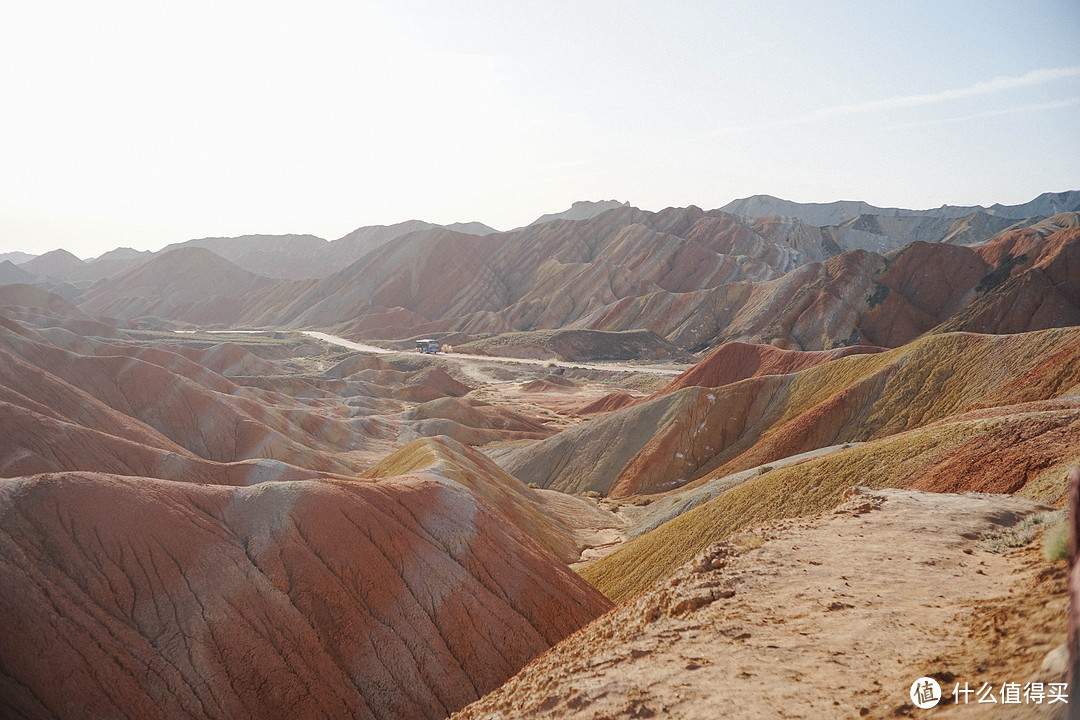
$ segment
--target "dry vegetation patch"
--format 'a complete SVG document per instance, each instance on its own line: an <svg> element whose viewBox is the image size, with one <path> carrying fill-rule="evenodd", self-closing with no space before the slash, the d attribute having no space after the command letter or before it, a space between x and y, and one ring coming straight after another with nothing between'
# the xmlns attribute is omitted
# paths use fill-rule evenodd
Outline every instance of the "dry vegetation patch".
<svg viewBox="0 0 1080 720"><path fill-rule="evenodd" d="M745 526L778 518L804 516L836 507L847 487L857 485L874 488L907 487L913 478L1008 421L1007 416L934 425L858 446L792 466L776 468L764 474L754 476L708 502L674 518L658 528L635 539L619 550L581 570L581 574L616 602L627 599L667 575L709 544L723 539ZM1057 481L1058 495L1064 489L1064 481L1060 476Z"/></svg>

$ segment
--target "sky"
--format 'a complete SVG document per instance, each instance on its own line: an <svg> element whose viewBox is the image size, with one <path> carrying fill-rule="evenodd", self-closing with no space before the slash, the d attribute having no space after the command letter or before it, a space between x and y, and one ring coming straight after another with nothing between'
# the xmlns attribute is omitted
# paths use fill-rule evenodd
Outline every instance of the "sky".
<svg viewBox="0 0 1080 720"><path fill-rule="evenodd" d="M879 206L912 208L1023 203L1046 191L1080 190L1080 2L978 0L623 2L607 0L307 1L188 0L182 3L100 0L89 2L0 3L0 252L40 253L62 247L86 259L118 247L155 250L191 238L307 232L333 241L358 227L417 219L440 223L479 221L504 231L584 200L617 199L647 210L692 205L710 209L761 192L799 202L863 200Z"/></svg>

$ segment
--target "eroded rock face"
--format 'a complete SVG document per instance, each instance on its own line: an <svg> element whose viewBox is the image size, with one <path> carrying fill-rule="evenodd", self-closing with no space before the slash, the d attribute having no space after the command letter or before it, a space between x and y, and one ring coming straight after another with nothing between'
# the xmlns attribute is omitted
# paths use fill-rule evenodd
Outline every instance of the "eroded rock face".
<svg viewBox="0 0 1080 720"><path fill-rule="evenodd" d="M311 480L236 488L87 473L65 473L0 480L0 563L6 581L0 586L0 715L31 718L80 717L441 718L497 686L535 656L609 607L607 600L462 486L423 472L374 482Z"/></svg>

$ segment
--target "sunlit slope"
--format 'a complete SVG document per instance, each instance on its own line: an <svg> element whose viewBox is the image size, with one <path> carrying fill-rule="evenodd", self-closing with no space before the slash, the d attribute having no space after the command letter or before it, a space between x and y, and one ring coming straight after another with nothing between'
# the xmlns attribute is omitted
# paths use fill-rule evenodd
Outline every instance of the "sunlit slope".
<svg viewBox="0 0 1080 720"><path fill-rule="evenodd" d="M846 488L855 485L871 487L911 487L944 491L1016 492L1044 502L1061 502L1065 492L1063 474L1068 465L1080 459L1080 448L1074 440L1080 436L1080 400L1072 398L979 412L912 430L792 466L774 469L755 476L709 502L679 516L584 569L581 574L617 603L630 597L674 571L709 544L726 537L748 525L776 518L813 514L836 506Z"/></svg>
<svg viewBox="0 0 1080 720"><path fill-rule="evenodd" d="M881 438L932 423L975 408L1035 401L1068 395L1080 382L1080 328L1073 327L1007 336L960 333L927 336L893 351L840 358L793 374L755 377L716 388L689 387L601 416L540 443L495 455L500 465L524 481L573 492L590 488L616 497L663 491L830 445Z"/></svg>
<svg viewBox="0 0 1080 720"><path fill-rule="evenodd" d="M508 474L479 452L445 436L440 436L412 441L391 454L362 474L364 478L378 479L418 472L435 474L468 489L486 504L497 509L513 521L514 525L566 562L578 560L581 550L575 546L570 532L561 521L542 512L536 493L521 482Z"/></svg>

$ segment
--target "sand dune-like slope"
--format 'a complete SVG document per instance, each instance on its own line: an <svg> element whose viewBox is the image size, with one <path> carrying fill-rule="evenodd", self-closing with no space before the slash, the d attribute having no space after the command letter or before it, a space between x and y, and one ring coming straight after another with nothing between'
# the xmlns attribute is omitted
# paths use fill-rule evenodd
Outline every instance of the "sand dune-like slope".
<svg viewBox="0 0 1080 720"><path fill-rule="evenodd" d="M117 329L114 323L103 321L83 311L69 301L56 294L32 285L13 283L0 285L0 316L43 331L49 330L52 337L57 337L68 334L89 335L108 338L117 336Z"/></svg>
<svg viewBox="0 0 1080 720"><path fill-rule="evenodd" d="M363 473L365 478L383 478L420 471L437 474L468 489L484 502L496 508L516 526L565 562L578 561L583 548L575 540L573 528L544 510L546 499L505 472L484 455L448 437L441 436L417 440L405 445Z"/></svg>
<svg viewBox="0 0 1080 720"><path fill-rule="evenodd" d="M641 450L653 433L660 432L690 415L695 406L706 393L699 387L663 396L610 413L563 431L548 439L530 445L491 449L488 454L509 473L527 483L535 483L542 487L573 493L592 491L609 494L615 477Z"/></svg>
<svg viewBox="0 0 1080 720"><path fill-rule="evenodd" d="M457 720L516 718L838 718L937 715L952 717L1068 717L1068 706L1060 700L992 708L975 702L955 704L955 684L976 690L991 682L998 700L1003 682L1064 683L1059 669L1042 667L1046 657L1065 640L1065 563L1049 564L1035 546L1004 555L985 551L977 538L1004 531L1043 506L1010 496L933 494L902 490L854 492L837 510L813 517L774 522L748 530L733 543L712 544L664 581L567 639L494 692L453 716ZM946 697L935 711L916 710L908 693L916 678L936 677Z"/></svg>
<svg viewBox="0 0 1080 720"><path fill-rule="evenodd" d="M368 482L313 480L236 488L87 473L67 473L0 480L0 560L6 580L0 589L0 715L16 717L265 717L440 718L497 686L524 663L607 608L607 601L491 507L460 485L427 472Z"/></svg>
<svg viewBox="0 0 1080 720"><path fill-rule="evenodd" d="M546 438L554 434L555 430L534 419L501 407L495 406L477 399L444 397L426 402L406 410L401 416L406 423L405 438L410 434L425 436L447 436L470 445L480 445L503 440L533 440Z"/></svg>
<svg viewBox="0 0 1080 720"><path fill-rule="evenodd" d="M126 475L168 478L176 481L225 485L250 485L262 482L300 480L312 477L314 471L276 460L261 458L224 463L207 460L169 442L167 438L148 432L147 428L135 422L121 420L112 432L82 425L54 416L46 407L36 406L19 397L20 404L0 400L0 477L16 477L34 474L75 470Z"/></svg>
<svg viewBox="0 0 1080 720"><path fill-rule="evenodd" d="M539 438L552 434L546 426L526 417L476 401L444 402L466 394L470 389L437 367L402 372L388 367L304 378L278 375L280 366L231 343L199 348L121 344L71 333L58 327L30 327L0 315L0 400L5 408L3 423L9 431L0 436L0 471L9 476L75 470L241 484L282 473L291 479L299 468L320 472L352 474L391 448L403 432L416 437L448 433L475 445L502 439ZM293 469L267 471L278 463Z"/></svg>
<svg viewBox="0 0 1080 720"><path fill-rule="evenodd" d="M234 343L228 342L206 348L191 348L180 346L171 350L225 377L281 374L281 370L272 361L262 358Z"/></svg>

